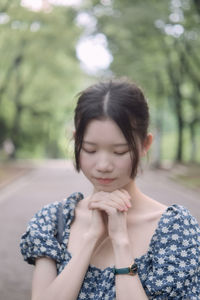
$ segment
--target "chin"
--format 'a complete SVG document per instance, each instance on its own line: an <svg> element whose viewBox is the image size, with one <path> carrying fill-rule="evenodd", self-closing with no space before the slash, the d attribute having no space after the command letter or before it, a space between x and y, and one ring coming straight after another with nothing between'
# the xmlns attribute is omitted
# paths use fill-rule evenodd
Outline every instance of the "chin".
<svg viewBox="0 0 200 300"><path fill-rule="evenodd" d="M101 192L99 191L109 192L113 192L115 189L111 187L93 185L95 193L96 192Z"/></svg>
<svg viewBox="0 0 200 300"><path fill-rule="evenodd" d="M101 187L96 188L95 186L95 191L98 192L102 192L100 191L105 192L109 192L107 193L111 192L110 193L115 191L116 189L111 188L107 187L108 188L104 187L99 188Z"/></svg>
<svg viewBox="0 0 200 300"><path fill-rule="evenodd" d="M103 191L104 192L110 192L110 193L120 189L127 189L128 184L126 183L127 184L117 185L92 185L94 186L94 190L97 192Z"/></svg>

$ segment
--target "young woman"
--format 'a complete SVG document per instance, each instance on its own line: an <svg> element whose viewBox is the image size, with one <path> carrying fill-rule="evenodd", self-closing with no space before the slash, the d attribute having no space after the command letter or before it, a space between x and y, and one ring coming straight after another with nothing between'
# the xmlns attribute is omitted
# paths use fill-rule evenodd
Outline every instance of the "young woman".
<svg viewBox="0 0 200 300"><path fill-rule="evenodd" d="M114 80L106 82L102 82L88 88L80 94L75 112L75 158L77 171L81 170L94 187L92 195L85 197L80 192L70 195L63 203L63 207L57 202L46 206L33 217L21 241L21 251L26 261L35 265L32 287L32 300L73 300L87 299L103 300L184 299L200 299L200 227L195 219L186 208L175 204L168 207L158 202L141 192L136 185L135 180L141 158L146 155L152 143L152 134L148 133L149 115L148 106L142 91L133 83L122 80ZM62 220L63 229L61 239L58 236L60 220Z"/></svg>

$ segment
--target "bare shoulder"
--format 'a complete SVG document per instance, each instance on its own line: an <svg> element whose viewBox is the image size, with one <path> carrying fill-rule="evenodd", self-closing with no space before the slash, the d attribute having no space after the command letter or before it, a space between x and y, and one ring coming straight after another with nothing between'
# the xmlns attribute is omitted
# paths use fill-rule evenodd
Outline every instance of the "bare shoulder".
<svg viewBox="0 0 200 300"><path fill-rule="evenodd" d="M143 196L138 208L134 211L131 212L129 217L132 224L132 222L135 224L139 224L143 223L144 224L157 223L161 217L164 212L166 211L167 207L167 206L145 195Z"/></svg>
<svg viewBox="0 0 200 300"><path fill-rule="evenodd" d="M147 206L146 212L145 214L148 220L151 221L157 221L161 218L162 214L166 211L167 207L167 206L151 198L146 196L147 202L148 203Z"/></svg>

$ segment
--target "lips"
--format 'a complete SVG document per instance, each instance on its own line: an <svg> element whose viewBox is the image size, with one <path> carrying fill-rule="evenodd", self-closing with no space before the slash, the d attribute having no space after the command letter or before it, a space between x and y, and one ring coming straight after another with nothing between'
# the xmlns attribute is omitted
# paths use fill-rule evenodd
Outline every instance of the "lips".
<svg viewBox="0 0 200 300"><path fill-rule="evenodd" d="M96 178L97 181L101 184L108 184L114 181L116 179L112 178Z"/></svg>

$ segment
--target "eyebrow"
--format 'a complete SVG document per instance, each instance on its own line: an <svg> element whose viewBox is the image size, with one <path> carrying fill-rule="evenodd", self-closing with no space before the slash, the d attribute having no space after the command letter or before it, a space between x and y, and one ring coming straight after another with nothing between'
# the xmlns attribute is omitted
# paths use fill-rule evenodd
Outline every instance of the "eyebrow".
<svg viewBox="0 0 200 300"><path fill-rule="evenodd" d="M128 144L126 143L118 143L111 145L116 147L120 146L128 146ZM91 145L98 145L95 143L87 141L83 141L83 143Z"/></svg>

